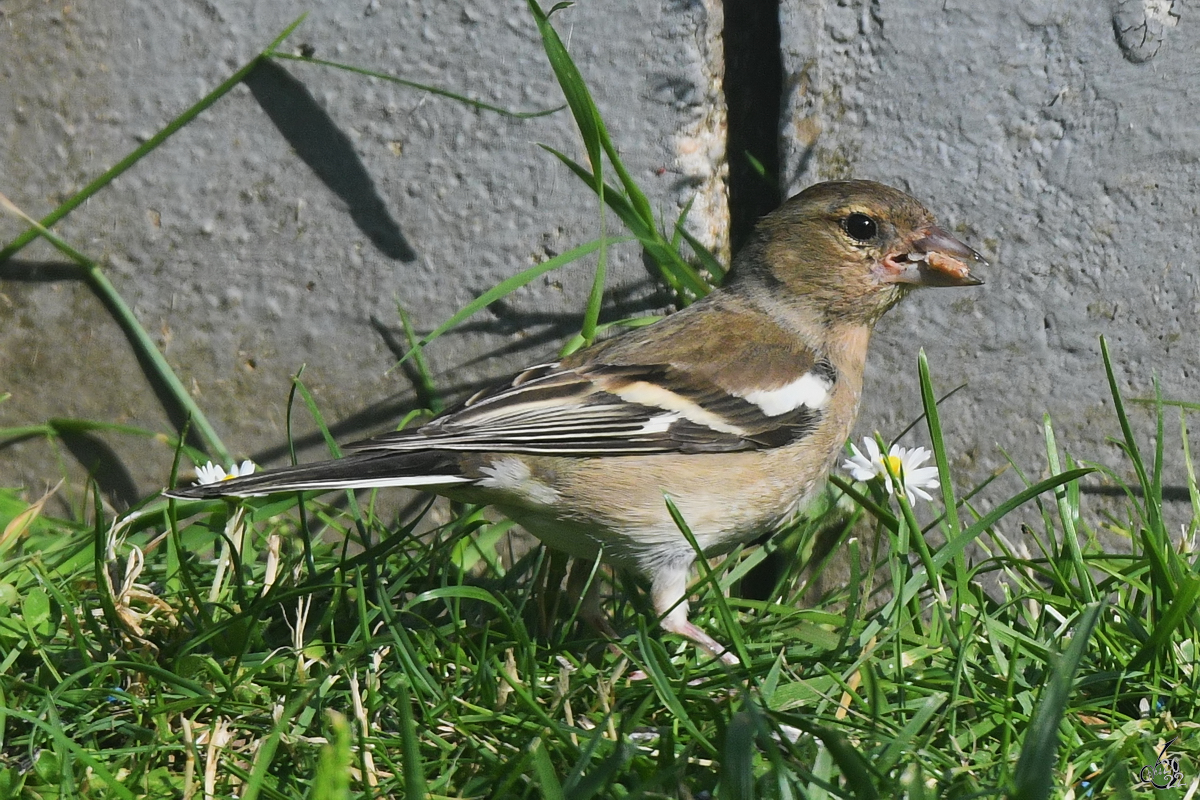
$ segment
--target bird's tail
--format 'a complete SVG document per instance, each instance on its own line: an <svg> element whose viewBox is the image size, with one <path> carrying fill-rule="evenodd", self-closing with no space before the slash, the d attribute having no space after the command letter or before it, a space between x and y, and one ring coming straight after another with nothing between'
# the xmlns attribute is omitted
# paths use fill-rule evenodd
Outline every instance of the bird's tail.
<svg viewBox="0 0 1200 800"><path fill-rule="evenodd" d="M202 484L165 490L165 496L180 499L208 499L228 496L251 497L291 491L324 491L391 486L416 488L463 483L473 480L460 474L454 454L434 451L396 452L375 450L352 454L343 458L264 471L246 476Z"/></svg>

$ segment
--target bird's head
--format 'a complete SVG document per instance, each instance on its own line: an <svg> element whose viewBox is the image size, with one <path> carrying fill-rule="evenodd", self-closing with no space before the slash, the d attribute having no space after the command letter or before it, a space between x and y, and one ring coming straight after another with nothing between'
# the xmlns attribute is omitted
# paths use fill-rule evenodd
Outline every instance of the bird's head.
<svg viewBox="0 0 1200 800"><path fill-rule="evenodd" d="M759 223L754 235L735 263L731 281L752 280L790 294L836 318L871 324L910 290L922 286L971 286L983 283L971 270L987 263L978 253L938 226L933 216L919 201L892 187L869 181L833 181L813 185L793 197Z"/></svg>

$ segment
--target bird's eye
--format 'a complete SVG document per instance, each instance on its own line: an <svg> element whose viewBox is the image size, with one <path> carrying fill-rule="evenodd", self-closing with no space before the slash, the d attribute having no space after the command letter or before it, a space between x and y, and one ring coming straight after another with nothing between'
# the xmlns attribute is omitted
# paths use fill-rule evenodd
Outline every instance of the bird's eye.
<svg viewBox="0 0 1200 800"><path fill-rule="evenodd" d="M878 225L873 219L865 214L856 212L849 215L843 222L844 229L851 237L860 242L866 242L875 238L878 232Z"/></svg>

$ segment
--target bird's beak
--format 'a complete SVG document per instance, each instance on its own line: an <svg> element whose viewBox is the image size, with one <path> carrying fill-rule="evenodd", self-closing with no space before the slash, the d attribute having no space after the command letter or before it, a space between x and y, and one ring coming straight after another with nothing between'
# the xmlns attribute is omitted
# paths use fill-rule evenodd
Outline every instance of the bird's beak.
<svg viewBox="0 0 1200 800"><path fill-rule="evenodd" d="M886 282L940 287L981 285L983 281L971 273L971 267L986 266L986 262L980 254L941 228L932 226L918 233L918 237L907 247L897 252L890 253L881 261L882 279Z"/></svg>

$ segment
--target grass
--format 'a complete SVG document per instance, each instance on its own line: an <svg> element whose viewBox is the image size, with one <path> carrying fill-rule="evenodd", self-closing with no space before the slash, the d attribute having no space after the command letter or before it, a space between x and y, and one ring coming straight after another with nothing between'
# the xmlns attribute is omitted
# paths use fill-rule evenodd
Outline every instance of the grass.
<svg viewBox="0 0 1200 800"><path fill-rule="evenodd" d="M1200 776L1199 561L1195 548L1200 505L1186 425L1195 402L1152 400L1160 424L1152 452L1135 439L1104 348L1114 407L1113 429L1137 480L1128 487L1111 471L1103 477L1126 491L1123 517L1104 517L1085 505L1079 482L1095 471L1059 449L1051 420L1044 420L1045 476L1008 498L987 485L956 493L929 364L916 365L925 407L923 423L941 476L941 496L921 514L877 485L834 480L822 511L758 548L743 549L701 571L692 618L742 653L743 665L729 669L685 642L659 635L636 585L618 576L623 591L613 604L620 656L573 620L573 611L555 591L564 565L544 548L507 558L508 526L468 507L437 524L427 505L395 518L377 510L375 494L174 505L154 498L116 519L95 502L72 519L56 519L12 489L0 493L0 798L101 797L692 797L1073 797L1194 796ZM531 12L586 144L589 167L555 153L597 197L601 229L597 241L515 277L424 338L409 330L419 371L421 348L479 308L578 255L620 244L607 230L610 211L652 258L682 304L704 293L724 272L675 221L663 225L623 167L581 77L544 14L531 2ZM1178 440L1191 496L1191 521L1181 537L1168 530L1163 515L1164 448ZM848 558L850 577L817 596L806 592L804 556L831 534ZM46 229L86 198L77 196L0 252L6 258L40 234L60 248L99 292L120 296L94 262ZM292 27L242 70L123 162L127 168L216 101L260 59L273 57ZM763 600L745 600L736 589L751 569L778 551L789 565ZM581 330L564 348L583 346L597 334L604 275L599 269ZM56 435L72 427L117 428L104 422L52 420L0 436ZM1096 543L1099 526L1126 537L1127 551L1106 552ZM323 426L320 411L297 379L294 399ZM193 414L208 454L226 450ZM108 304L127 327L141 328L124 303ZM1148 780L1164 784L1173 762L1183 786L1156 790ZM171 432L181 458L206 459ZM100 192L120 170L108 172L80 194ZM1167 416L1177 410L1180 437L1167 433ZM426 372L423 395L438 396Z"/></svg>

